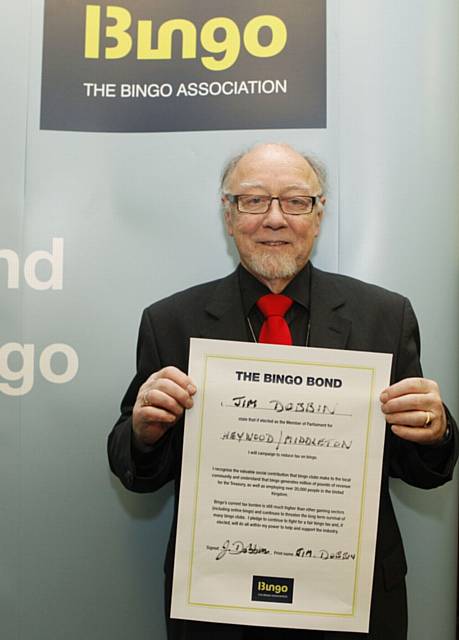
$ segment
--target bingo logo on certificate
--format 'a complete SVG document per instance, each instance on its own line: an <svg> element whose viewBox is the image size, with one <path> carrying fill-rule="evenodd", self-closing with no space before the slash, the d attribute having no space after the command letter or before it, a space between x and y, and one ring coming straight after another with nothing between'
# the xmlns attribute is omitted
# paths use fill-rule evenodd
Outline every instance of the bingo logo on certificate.
<svg viewBox="0 0 459 640"><path fill-rule="evenodd" d="M260 601L282 603L292 603L293 599L293 595L294 579L290 578L259 576L253 576L252 581L252 601Z"/></svg>

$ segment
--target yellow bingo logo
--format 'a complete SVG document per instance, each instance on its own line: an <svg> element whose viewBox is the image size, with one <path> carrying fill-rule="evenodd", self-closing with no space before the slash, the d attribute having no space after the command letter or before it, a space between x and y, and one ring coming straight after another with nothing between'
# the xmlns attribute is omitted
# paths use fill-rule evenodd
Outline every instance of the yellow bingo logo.
<svg viewBox="0 0 459 640"><path fill-rule="evenodd" d="M284 603L284 604L293 602L293 598L294 578L262 576L252 576L252 601L258 601Z"/></svg>
<svg viewBox="0 0 459 640"><path fill-rule="evenodd" d="M282 593L288 593L288 587L286 584L268 583L259 579L257 586L259 592L270 592L274 593L278 595Z"/></svg>
<svg viewBox="0 0 459 640"><path fill-rule="evenodd" d="M144 19L133 21L131 13L126 7L112 5L104 6L94 4L86 5L84 55L86 59L104 59L111 60L125 58L135 48L137 60L171 60L173 55L172 46L174 34L179 33L181 37L181 50L180 55L182 59L197 59L198 29L191 20L179 18L167 20L159 25L154 25L153 21ZM233 19L221 16L209 19L202 26L199 33L199 40L202 47L209 55L202 55L200 59L203 66L210 71L223 71L233 66L238 59L242 45L250 55L259 58L267 58L275 56L282 52L286 45L288 36L286 24L276 15L258 15L249 20L242 30ZM260 37L262 30L269 33L269 38ZM108 22L102 27L103 17ZM153 38L156 42L156 47L152 46Z"/></svg>

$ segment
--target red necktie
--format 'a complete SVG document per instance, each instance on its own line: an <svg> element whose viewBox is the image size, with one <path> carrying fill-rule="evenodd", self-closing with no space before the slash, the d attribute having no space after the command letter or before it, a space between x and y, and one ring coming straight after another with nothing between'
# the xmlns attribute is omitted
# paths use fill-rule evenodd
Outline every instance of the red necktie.
<svg viewBox="0 0 459 640"><path fill-rule="evenodd" d="M282 344L292 345L292 339L289 327L284 316L293 303L293 300L287 296L280 294L268 294L259 298L256 304L266 318L261 328L259 339L259 343Z"/></svg>

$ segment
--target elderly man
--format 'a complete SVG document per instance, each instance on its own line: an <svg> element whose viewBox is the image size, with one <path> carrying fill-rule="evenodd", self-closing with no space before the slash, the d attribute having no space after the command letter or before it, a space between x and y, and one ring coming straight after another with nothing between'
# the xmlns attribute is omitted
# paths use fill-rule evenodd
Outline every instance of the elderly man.
<svg viewBox="0 0 459 640"><path fill-rule="evenodd" d="M260 628L171 620L169 612L176 520L175 514L166 560L166 610L169 640L216 638L232 640L297 638L329 640L333 638L393 640L406 639L405 556L388 489L389 474L421 488L437 487L450 479L458 452L458 429L442 403L437 383L423 378L419 360L419 338L416 320L408 300L398 295L353 279L316 270L308 261L321 225L325 203L323 175L314 163L286 145L264 143L229 162L222 180L222 198L227 232L234 238L241 262L234 273L223 279L200 285L153 304L143 314L139 335L137 372L123 400L121 416L110 435L108 448L111 468L127 488L139 492L152 492L173 479L177 498L179 490L184 411L192 406L196 387L186 372L190 336L247 341L265 340L265 308L259 299L279 300L278 293L286 297L287 306L281 332L271 340L309 346L393 353L391 386L381 392L380 401L387 425L369 634L363 634Z"/></svg>

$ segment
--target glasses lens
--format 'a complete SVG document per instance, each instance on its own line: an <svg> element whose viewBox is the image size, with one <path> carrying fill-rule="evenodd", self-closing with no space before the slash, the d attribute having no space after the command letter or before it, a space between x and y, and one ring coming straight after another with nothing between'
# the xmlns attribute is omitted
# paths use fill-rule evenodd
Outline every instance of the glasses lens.
<svg viewBox="0 0 459 640"><path fill-rule="evenodd" d="M312 211L314 201L312 197L306 196L294 196L290 197L281 199L281 206L284 213L293 214L306 214Z"/></svg>
<svg viewBox="0 0 459 640"><path fill-rule="evenodd" d="M238 207L240 212L249 213L265 213L268 211L269 205L271 199L270 196L256 195L240 195L238 198Z"/></svg>

